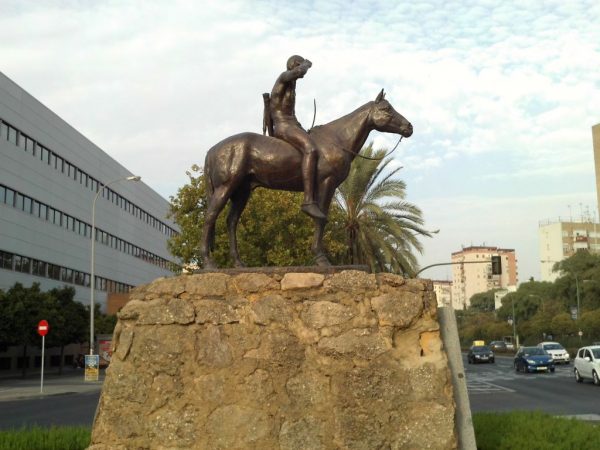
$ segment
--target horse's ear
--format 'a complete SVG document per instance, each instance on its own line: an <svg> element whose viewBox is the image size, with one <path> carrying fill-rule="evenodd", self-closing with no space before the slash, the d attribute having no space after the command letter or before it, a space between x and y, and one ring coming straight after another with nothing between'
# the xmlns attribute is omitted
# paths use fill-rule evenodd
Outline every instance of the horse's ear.
<svg viewBox="0 0 600 450"><path fill-rule="evenodd" d="M385 96L384 89L382 89L378 95L375 100L375 102L379 102L385 98Z"/></svg>

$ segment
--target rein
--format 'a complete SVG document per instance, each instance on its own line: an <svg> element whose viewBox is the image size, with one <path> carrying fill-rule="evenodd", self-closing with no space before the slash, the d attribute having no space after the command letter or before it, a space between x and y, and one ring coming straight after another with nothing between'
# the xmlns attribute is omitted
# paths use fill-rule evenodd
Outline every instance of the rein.
<svg viewBox="0 0 600 450"><path fill-rule="evenodd" d="M398 141L392 150L385 154L380 158L373 158L362 155L359 153L355 153L342 147L340 147L341 150L345 152L364 159L369 160L376 161L380 161L389 156L394 152L400 143L403 137L401 135Z"/></svg>

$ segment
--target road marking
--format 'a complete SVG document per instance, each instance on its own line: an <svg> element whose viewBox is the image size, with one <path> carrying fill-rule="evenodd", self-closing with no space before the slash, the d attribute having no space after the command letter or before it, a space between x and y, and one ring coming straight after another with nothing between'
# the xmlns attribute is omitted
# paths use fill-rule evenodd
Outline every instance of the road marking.
<svg viewBox="0 0 600 450"><path fill-rule="evenodd" d="M467 388L470 393L476 394L480 393L503 392L515 392L515 390L508 388L492 383L484 381L477 380L469 381L467 378Z"/></svg>

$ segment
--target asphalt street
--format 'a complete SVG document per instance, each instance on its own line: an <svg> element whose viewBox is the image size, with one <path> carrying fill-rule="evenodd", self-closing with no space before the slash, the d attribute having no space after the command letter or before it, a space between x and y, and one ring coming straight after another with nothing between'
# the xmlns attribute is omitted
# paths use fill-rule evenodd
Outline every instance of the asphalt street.
<svg viewBox="0 0 600 450"><path fill-rule="evenodd" d="M66 371L64 375L49 374L45 377L43 391L40 393L40 376L32 374L25 379L15 378L0 378L0 429L12 429L37 425L42 426L85 425L91 427L99 399L104 375L102 370L99 381L86 382L82 371Z"/></svg>
<svg viewBox="0 0 600 450"><path fill-rule="evenodd" d="M100 391L91 392L51 395L42 397L0 402L0 429L10 429L29 428L36 425L45 427L56 426L87 426L91 427L99 399Z"/></svg>
<svg viewBox="0 0 600 450"><path fill-rule="evenodd" d="M558 415L597 415L600 420L600 387L596 386L589 382L576 383L573 374L573 364L557 366L555 373L537 373L525 374L514 370L512 356L496 356L496 363L467 364L466 358L462 358L466 373L467 385L472 412L479 412L483 411L498 412L520 410L536 410Z"/></svg>
<svg viewBox="0 0 600 450"><path fill-rule="evenodd" d="M468 391L472 412L501 412L519 410L536 410L563 416L576 416L589 420L600 420L600 388L589 382L576 383L573 376L573 364L557 366L555 373L535 373L531 374L515 373L511 356L497 356L495 363L470 365L464 360ZM21 427L78 425L91 426L99 399L102 382L84 382L82 372L58 376L51 376L46 380L43 396L39 392L39 378L31 377L25 380L0 380L0 429L12 429Z"/></svg>

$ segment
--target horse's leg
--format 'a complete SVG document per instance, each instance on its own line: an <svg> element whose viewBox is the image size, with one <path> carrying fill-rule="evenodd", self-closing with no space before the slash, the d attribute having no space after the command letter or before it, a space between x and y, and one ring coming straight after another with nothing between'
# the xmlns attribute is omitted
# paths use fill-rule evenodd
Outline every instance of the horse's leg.
<svg viewBox="0 0 600 450"><path fill-rule="evenodd" d="M326 224L326 220L314 219L315 223L315 228L313 242L311 249L315 257L315 261L318 266L329 266L331 265L326 255L323 245L324 228ZM334 179L329 177L323 181L318 188L319 195L317 200L319 208L327 215L336 187L334 184Z"/></svg>
<svg viewBox="0 0 600 450"><path fill-rule="evenodd" d="M217 267L210 255L212 248L212 239L214 239L216 221L219 214L222 210L229 199L232 190L231 185L222 185L216 188L209 200L205 218L200 249L200 254L202 257L204 269Z"/></svg>
<svg viewBox="0 0 600 450"><path fill-rule="evenodd" d="M245 264L241 260L238 251L236 232L238 221L247 203L251 193L251 187L246 183L237 188L230 197L231 205L227 220L227 224L230 249L230 254L233 260L235 267L245 267Z"/></svg>

